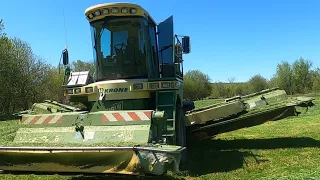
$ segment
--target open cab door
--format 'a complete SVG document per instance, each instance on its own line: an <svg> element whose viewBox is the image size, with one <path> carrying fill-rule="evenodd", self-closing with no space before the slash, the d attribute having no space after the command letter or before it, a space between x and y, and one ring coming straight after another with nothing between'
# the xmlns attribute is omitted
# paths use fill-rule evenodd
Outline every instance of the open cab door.
<svg viewBox="0 0 320 180"><path fill-rule="evenodd" d="M173 20L173 16L171 16L159 24L158 24L157 28L158 32L157 31L158 38L159 58L160 70L162 77L173 77L175 76L174 72L174 60L173 62L174 56L174 50L173 46L174 42L174 37Z"/></svg>

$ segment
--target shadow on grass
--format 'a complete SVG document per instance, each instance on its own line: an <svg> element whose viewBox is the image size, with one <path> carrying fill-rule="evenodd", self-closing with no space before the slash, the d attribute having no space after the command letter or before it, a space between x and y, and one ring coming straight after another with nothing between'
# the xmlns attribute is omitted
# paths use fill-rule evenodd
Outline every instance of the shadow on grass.
<svg viewBox="0 0 320 180"><path fill-rule="evenodd" d="M223 140L206 140L202 142L200 142L201 146L202 146L218 150L226 150L247 149L268 149L289 148L295 148L316 147L320 147L320 141L307 137L300 137L296 138L290 137L285 137L281 138L259 139L245 139Z"/></svg>
<svg viewBox="0 0 320 180"><path fill-rule="evenodd" d="M165 175L159 176L143 176L125 175L100 175L96 176L82 176L72 177L72 180L101 180L114 179L118 180L122 179L135 180L151 180L161 179L176 180L181 179L183 178L176 178L169 176Z"/></svg>
<svg viewBox="0 0 320 180"><path fill-rule="evenodd" d="M210 149L206 147L205 148L193 149L188 152L188 159L186 163L181 168L181 172L178 173L178 175L184 175L186 174L190 176L198 176L207 174L212 173L222 172L226 172L238 169L242 167L245 162L244 157L249 156L255 156L249 152L242 152L235 150L222 151ZM256 159L258 157L253 157ZM265 160L260 160L263 161Z"/></svg>
<svg viewBox="0 0 320 180"><path fill-rule="evenodd" d="M14 120L18 120L19 118L17 116L9 115L5 115L7 116L0 115L0 121Z"/></svg>
<svg viewBox="0 0 320 180"><path fill-rule="evenodd" d="M257 149L267 149L290 148L320 147L320 141L315 140L311 138L306 138L303 137L299 138L283 138L261 139L248 139L226 140L208 140L200 141L196 144L188 144L188 155L187 162L183 165L181 170L180 175L188 174L190 176L197 176L212 173L222 172L226 172L238 169L246 166L246 162L245 157L251 157L258 164L263 163L268 161L262 156L255 155L251 150Z"/></svg>
<svg viewBox="0 0 320 180"><path fill-rule="evenodd" d="M140 175L112 174L94 174L64 173L58 173L42 172L44 173L38 172L17 172L14 171L10 172L4 172L3 175L9 174L13 175L19 179L19 176L32 175L43 176L44 180L45 179L50 176L54 176L61 177L61 179L83 180L101 180L114 179L119 180L123 179L134 180L153 180L162 179L175 180L184 179L182 178L174 177L167 175L166 174L157 176L153 175L145 175L147 176Z"/></svg>

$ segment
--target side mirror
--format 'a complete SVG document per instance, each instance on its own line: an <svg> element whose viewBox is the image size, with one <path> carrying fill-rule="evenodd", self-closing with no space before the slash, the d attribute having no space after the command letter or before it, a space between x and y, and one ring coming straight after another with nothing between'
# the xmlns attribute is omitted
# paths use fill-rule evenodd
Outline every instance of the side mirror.
<svg viewBox="0 0 320 180"><path fill-rule="evenodd" d="M68 50L66 49L62 52L63 54L63 64L65 65L69 64Z"/></svg>
<svg viewBox="0 0 320 180"><path fill-rule="evenodd" d="M191 49L190 44L190 37L188 36L184 36L182 39L182 41L183 53L187 54L190 53Z"/></svg>

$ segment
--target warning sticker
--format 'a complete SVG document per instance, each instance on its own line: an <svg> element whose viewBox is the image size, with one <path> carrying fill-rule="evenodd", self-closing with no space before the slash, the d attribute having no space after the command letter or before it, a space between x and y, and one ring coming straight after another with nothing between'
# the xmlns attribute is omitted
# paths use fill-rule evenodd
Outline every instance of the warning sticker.
<svg viewBox="0 0 320 180"><path fill-rule="evenodd" d="M84 132L84 137L86 140L93 139L94 139L95 132Z"/></svg>

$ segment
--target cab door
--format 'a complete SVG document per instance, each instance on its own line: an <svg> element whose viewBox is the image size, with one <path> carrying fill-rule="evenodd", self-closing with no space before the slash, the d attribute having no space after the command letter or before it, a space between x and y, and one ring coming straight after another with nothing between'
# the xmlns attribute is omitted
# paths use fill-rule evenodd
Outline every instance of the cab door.
<svg viewBox="0 0 320 180"><path fill-rule="evenodd" d="M165 20L158 25L157 27L158 33L157 31L158 38L159 58L160 69L162 77L175 77L174 58L174 50L173 46L174 42L174 37L173 20L173 16L171 16Z"/></svg>

